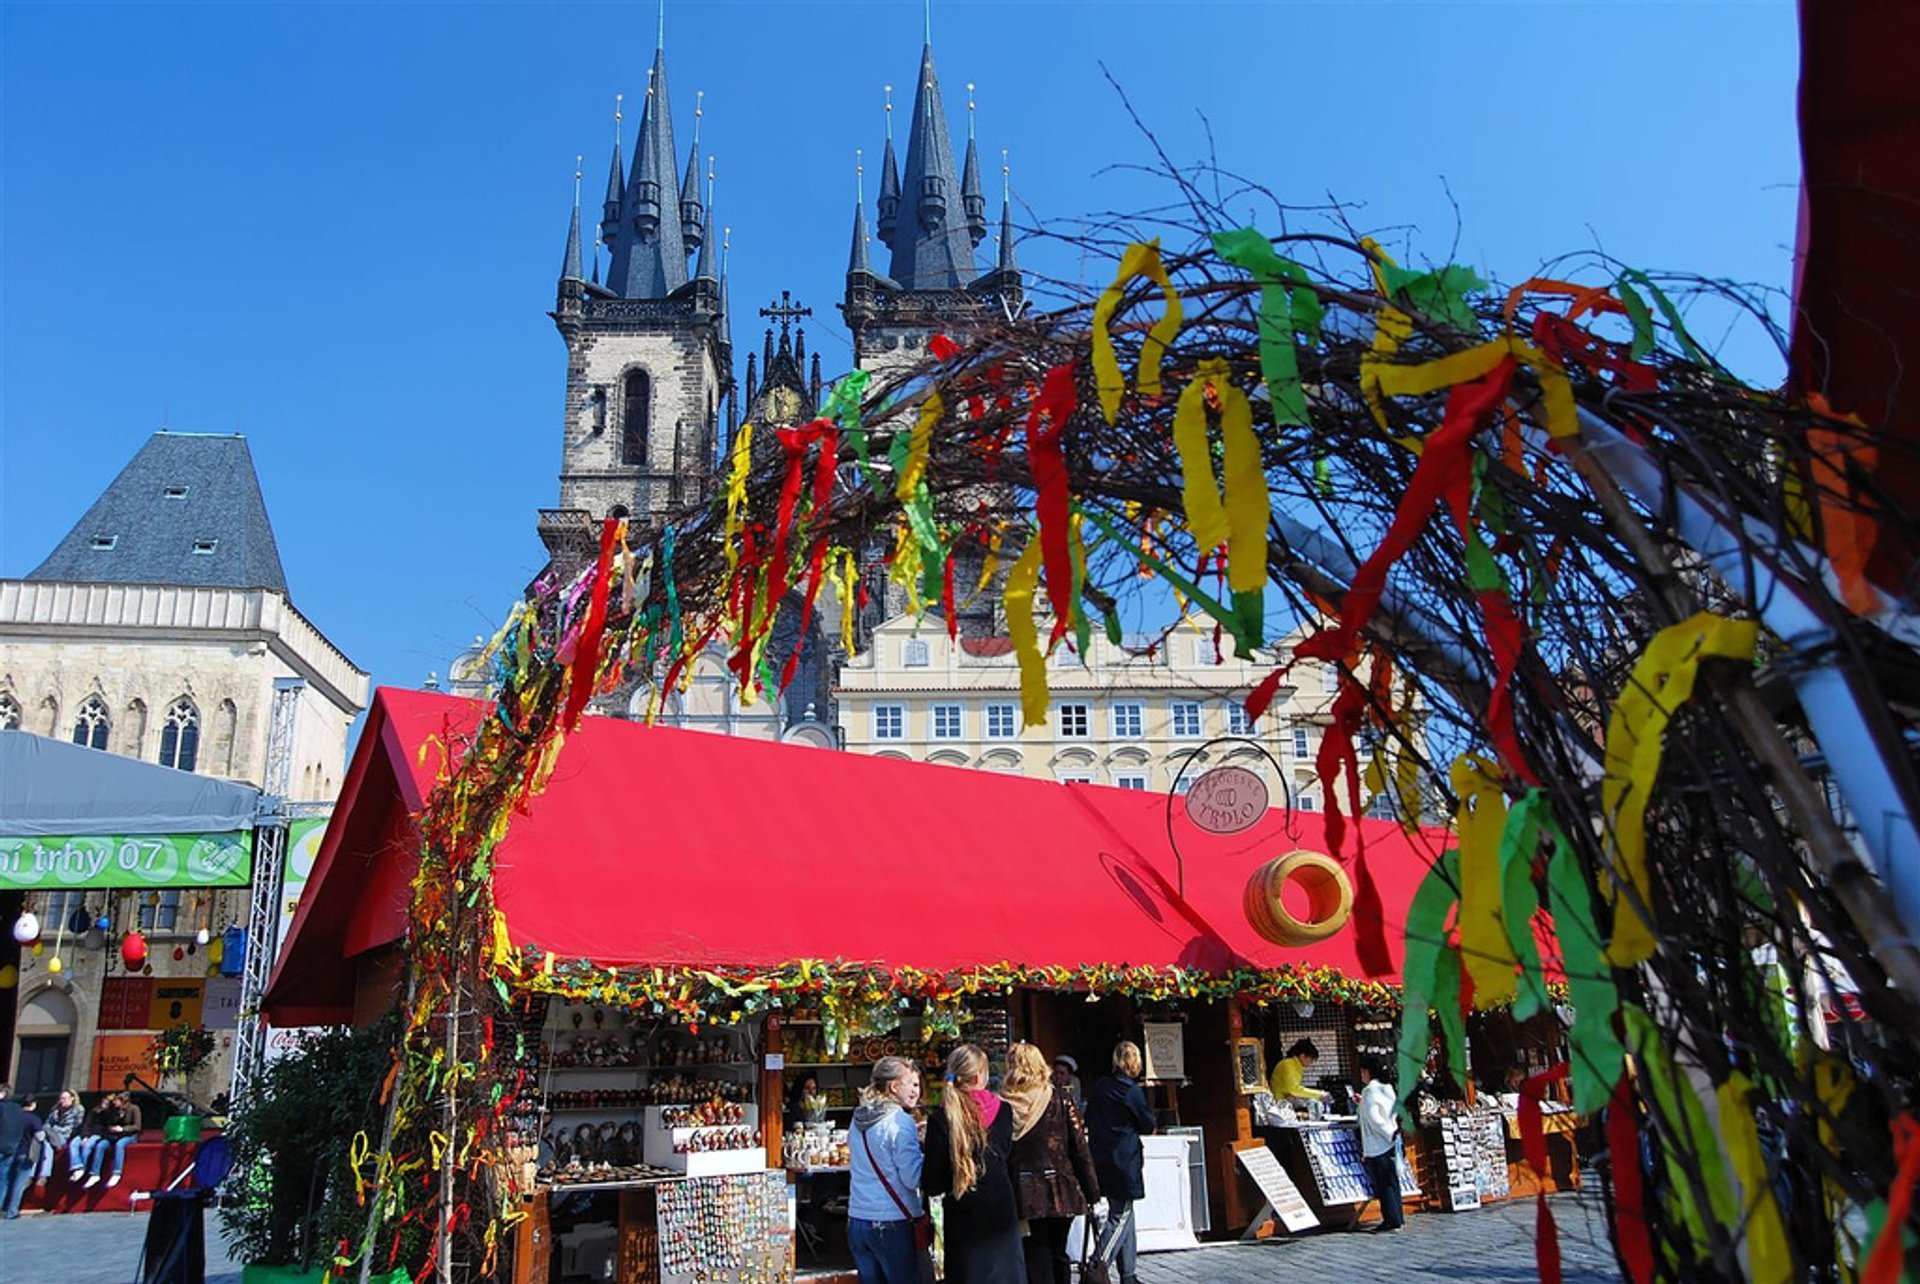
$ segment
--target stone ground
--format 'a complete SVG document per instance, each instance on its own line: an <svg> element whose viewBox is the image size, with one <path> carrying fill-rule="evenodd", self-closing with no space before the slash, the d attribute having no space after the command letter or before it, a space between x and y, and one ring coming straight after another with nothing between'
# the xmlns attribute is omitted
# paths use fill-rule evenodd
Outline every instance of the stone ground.
<svg viewBox="0 0 1920 1284"><path fill-rule="evenodd" d="M1331 1284L1359 1284L1364 1281L1460 1281L1488 1284L1534 1280L1534 1206L1531 1200L1506 1202L1467 1214L1414 1214L1403 1229L1390 1235L1330 1232L1250 1244L1220 1244L1185 1252L1148 1255L1142 1259L1141 1284L1268 1284L1277 1279L1319 1280ZM134 1278L148 1216L140 1213L26 1217L0 1224L0 1284L129 1284ZM1557 1221L1567 1284L1616 1284L1619 1278L1606 1237L1603 1212L1596 1198L1570 1193L1550 1200ZM226 1258L210 1214L207 1284L240 1284L240 1267Z"/></svg>

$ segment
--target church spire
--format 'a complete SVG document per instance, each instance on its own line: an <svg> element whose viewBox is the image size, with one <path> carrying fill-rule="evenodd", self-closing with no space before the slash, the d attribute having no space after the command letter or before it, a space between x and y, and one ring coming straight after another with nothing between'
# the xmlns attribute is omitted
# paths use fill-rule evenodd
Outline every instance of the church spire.
<svg viewBox="0 0 1920 1284"><path fill-rule="evenodd" d="M712 188L714 179L713 158L709 158L709 167L707 175L707 197L703 211L704 227L697 229L699 251L694 273L694 280L711 283L717 289L718 277L714 263L718 248L714 243L712 232L713 208ZM703 208L699 200L698 176L690 158L687 187L693 192L695 211Z"/></svg>
<svg viewBox="0 0 1920 1284"><path fill-rule="evenodd" d="M885 115L886 131L877 207L878 219L878 234L881 241L889 247L893 245L897 227L898 208L900 203L900 181L893 137L893 124L892 85L885 85Z"/></svg>
<svg viewBox="0 0 1920 1284"><path fill-rule="evenodd" d="M608 285L619 295L630 298L665 298L687 282L687 245L676 200L675 145L663 48L656 48L636 148L622 206L622 221L614 245Z"/></svg>
<svg viewBox="0 0 1920 1284"><path fill-rule="evenodd" d="M974 120L976 105L974 98L975 85L970 81L967 85L968 95L968 135L961 188L963 212L971 245L977 247L984 238L987 230L984 197L981 185L976 142L974 135Z"/></svg>
<svg viewBox="0 0 1920 1284"><path fill-rule="evenodd" d="M690 248L700 248L703 244L705 218L701 202L699 163L700 145L700 130L703 108L704 90L696 93L696 103L693 141L689 151L679 198L683 239Z"/></svg>
<svg viewBox="0 0 1920 1284"><path fill-rule="evenodd" d="M609 249L613 247L619 228L625 183L622 149L621 129L623 94L617 94L614 116L615 136L608 180L603 205L602 219L599 230L601 243Z"/></svg>
<svg viewBox="0 0 1920 1284"><path fill-rule="evenodd" d="M582 157L576 156L571 221L567 236L560 279L562 283L583 281L583 262L581 212L581 199Z"/></svg>
<svg viewBox="0 0 1920 1284"><path fill-rule="evenodd" d="M871 274L871 266L867 246L868 232L864 209L863 180L863 167L860 150L856 150L856 204L848 271L849 275L860 273Z"/></svg>
<svg viewBox="0 0 1920 1284"><path fill-rule="evenodd" d="M930 43L923 47L900 197L910 207L911 217L902 221L892 242L891 276L908 289L932 289L965 286L977 276L967 230L960 178L956 170Z"/></svg>
<svg viewBox="0 0 1920 1284"><path fill-rule="evenodd" d="M1018 271L1011 211L1010 188L1010 166L1007 159L1007 153L1003 148L1002 155L1003 195L1003 207L1001 221L999 250L997 268L1001 273L1013 273Z"/></svg>

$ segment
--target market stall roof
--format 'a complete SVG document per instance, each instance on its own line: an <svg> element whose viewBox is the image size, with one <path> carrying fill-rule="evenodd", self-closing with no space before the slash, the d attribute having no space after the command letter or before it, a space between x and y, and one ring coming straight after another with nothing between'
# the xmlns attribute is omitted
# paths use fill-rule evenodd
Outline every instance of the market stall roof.
<svg viewBox="0 0 1920 1284"><path fill-rule="evenodd" d="M247 831L254 825L261 792L254 787L179 770L20 731L0 732L0 839L112 835L208 834Z"/></svg>
<svg viewBox="0 0 1920 1284"><path fill-rule="evenodd" d="M1296 848L1324 849L1321 815L1275 811L1255 828L1229 838L1206 835L1179 816L1173 830L1187 866L1183 898L1163 796L588 718L568 741L546 790L517 818L497 854L495 897L517 945L605 965L769 967L809 958L941 971L1012 962L1028 966L1182 966L1219 974L1239 967L1332 966L1361 978L1350 929L1315 947L1287 950L1258 938L1240 910L1243 885L1261 862ZM446 696L383 688L377 695L266 1002L279 1025L340 1021L350 1012L354 970L342 961L402 938L418 842L410 818L430 792L444 754L491 706ZM1389 822L1362 821L1371 859L1393 937L1430 852Z"/></svg>

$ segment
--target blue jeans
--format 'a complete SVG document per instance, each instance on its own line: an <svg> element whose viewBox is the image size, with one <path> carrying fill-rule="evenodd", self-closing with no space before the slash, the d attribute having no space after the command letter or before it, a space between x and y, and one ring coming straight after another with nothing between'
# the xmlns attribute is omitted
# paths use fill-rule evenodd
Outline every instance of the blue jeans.
<svg viewBox="0 0 1920 1284"><path fill-rule="evenodd" d="M17 1217L26 1190L31 1180L33 1163L27 1152L23 1151L15 1155L0 1160L0 1214L9 1219Z"/></svg>
<svg viewBox="0 0 1920 1284"><path fill-rule="evenodd" d="M1363 1163L1381 1211L1383 1229L1396 1229L1404 1224L1401 1183L1398 1169L1397 1150L1389 1150L1379 1155L1364 1157Z"/></svg>
<svg viewBox="0 0 1920 1284"><path fill-rule="evenodd" d="M70 1139L66 1149L66 1162L71 1172L80 1173L86 1168L89 1156L100 1139L93 1136L80 1136Z"/></svg>
<svg viewBox="0 0 1920 1284"><path fill-rule="evenodd" d="M920 1254L915 1242L913 1223L905 1219L878 1221L850 1217L848 1235L850 1247L861 1284L920 1284Z"/></svg>
<svg viewBox="0 0 1920 1284"><path fill-rule="evenodd" d="M103 1136L95 1138L89 1154L87 1166L90 1175L102 1175L108 1153L112 1155L111 1175L118 1176L122 1172L125 1153L137 1136L133 1133L127 1133L116 1137Z"/></svg>
<svg viewBox="0 0 1920 1284"><path fill-rule="evenodd" d="M1121 1281L1131 1282L1137 1278L1138 1262L1137 1235L1137 1217L1133 1215L1133 1200L1109 1198L1108 1224L1107 1235L1117 1235L1117 1246L1113 1261L1114 1269Z"/></svg>

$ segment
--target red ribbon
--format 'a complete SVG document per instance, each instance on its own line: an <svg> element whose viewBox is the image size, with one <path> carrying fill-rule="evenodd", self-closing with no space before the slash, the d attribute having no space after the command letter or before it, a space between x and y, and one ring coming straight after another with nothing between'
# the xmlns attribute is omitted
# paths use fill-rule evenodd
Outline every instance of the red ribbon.
<svg viewBox="0 0 1920 1284"><path fill-rule="evenodd" d="M1570 1062L1562 1062L1522 1082L1519 1120L1523 1149L1527 1163L1533 1168L1538 1183L1536 1222L1536 1268L1542 1284L1562 1284L1562 1268L1556 1224L1546 1199L1545 1176L1550 1167L1542 1118L1541 1101L1547 1084L1565 1080L1569 1074ZM1638 1151L1634 1150L1636 1164Z"/></svg>
<svg viewBox="0 0 1920 1284"><path fill-rule="evenodd" d="M608 600L613 552L619 520L614 518L603 519L599 554L587 614L576 649L569 690L563 716L563 725L569 733L575 728L581 713L593 693Z"/></svg>
<svg viewBox="0 0 1920 1284"><path fill-rule="evenodd" d="M1073 594L1068 477L1060 438L1076 407L1075 364L1070 361L1051 368L1038 395L1032 403L1026 426L1027 451L1036 491L1036 513L1039 525L1047 594L1056 616L1049 646L1056 644L1069 628Z"/></svg>
<svg viewBox="0 0 1920 1284"><path fill-rule="evenodd" d="M1617 1084L1607 1111L1606 1130L1614 1183L1614 1224L1616 1245L1633 1284L1651 1284L1654 1260L1646 1214L1637 1109L1631 1082L1624 1074Z"/></svg>
<svg viewBox="0 0 1920 1284"><path fill-rule="evenodd" d="M1891 1129L1897 1163L1897 1173L1888 1194L1885 1219L1879 1236L1861 1274L1861 1284L1900 1284L1904 1254L1904 1241L1916 1184L1920 1179L1920 1125L1910 1113L1904 1113L1892 1122Z"/></svg>

